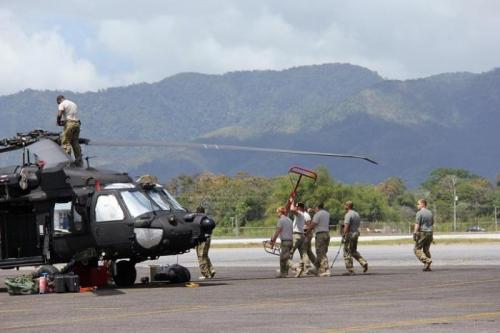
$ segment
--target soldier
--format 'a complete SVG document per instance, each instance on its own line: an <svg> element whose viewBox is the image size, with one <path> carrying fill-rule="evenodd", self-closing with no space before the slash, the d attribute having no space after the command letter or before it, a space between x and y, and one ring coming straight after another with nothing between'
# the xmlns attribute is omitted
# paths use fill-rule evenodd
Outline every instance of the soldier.
<svg viewBox="0 0 500 333"><path fill-rule="evenodd" d="M311 227L315 229L315 236L316 258L315 265L317 268L316 274L319 274L319 276L326 277L331 275L329 268L327 254L329 244L330 240L329 227L330 214L324 209L323 203L320 203L316 208L314 216L311 223Z"/></svg>
<svg viewBox="0 0 500 333"><path fill-rule="evenodd" d="M306 249L304 246L304 227L306 220L306 216L305 207L303 203L299 202L296 206L293 202L290 209L290 210L295 216L293 222L293 239L292 246L290 254L289 266L292 267L292 259L295 252L298 249L300 257L299 265L297 269L295 277L300 277L304 271L304 256L306 256Z"/></svg>
<svg viewBox="0 0 500 333"><path fill-rule="evenodd" d="M69 156L73 149L75 160L75 165L82 166L83 162L82 161L81 148L79 142L80 127L81 123L79 117L77 104L67 99L61 95L59 95L56 100L58 105L58 109L57 124L60 126L64 126L61 138L61 146Z"/></svg>
<svg viewBox="0 0 500 333"><path fill-rule="evenodd" d="M433 240L433 224L434 224L432 212L427 208L427 201L424 199L419 199L417 203L418 211L416 215L416 221L414 227L414 231L413 238L415 242L414 252L416 256L424 265L423 271L431 271L431 265L432 261L430 251L429 253L430 246Z"/></svg>
<svg viewBox="0 0 500 333"><path fill-rule="evenodd" d="M304 228L304 235L305 237L304 242L304 246L306 253L303 259L305 268L305 269L310 270L316 261L316 257L312 250L311 242L314 235L314 226L312 226L312 222L311 218L315 213L313 208L309 208L304 214L306 220Z"/></svg>
<svg viewBox="0 0 500 333"><path fill-rule="evenodd" d="M216 273L212 265L208 254L210 246L210 242L211 238L208 238L206 241L202 242L196 246L196 250L200 269L202 276L199 277L200 280L209 279L214 277ZM205 214L205 210L203 206L199 206L196 210L196 214Z"/></svg>
<svg viewBox="0 0 500 333"><path fill-rule="evenodd" d="M353 258L357 260L363 268L363 274L368 270L368 265L367 261L363 258L357 250L357 247L359 235L360 217L357 212L353 210L353 205L352 201L347 201L344 206L346 213L344 219L343 229L342 232L344 244L344 260L347 272L342 275L354 275L353 262Z"/></svg>
<svg viewBox="0 0 500 333"><path fill-rule="evenodd" d="M289 265L288 261L290 257L290 252L292 247L293 229L293 224L291 220L286 216L286 209L283 207L279 207L276 211L279 219L277 225L276 230L270 241L273 247L279 235L281 241L280 262L280 274L276 277L284 278L288 275Z"/></svg>

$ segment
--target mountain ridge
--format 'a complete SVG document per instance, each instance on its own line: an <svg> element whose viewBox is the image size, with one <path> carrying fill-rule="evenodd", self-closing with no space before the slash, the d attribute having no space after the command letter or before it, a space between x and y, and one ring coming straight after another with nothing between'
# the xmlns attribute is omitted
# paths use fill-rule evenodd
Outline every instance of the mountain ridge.
<svg viewBox="0 0 500 333"><path fill-rule="evenodd" d="M104 156L95 162L97 166L118 167L136 174L155 171L162 180L186 172L200 172L206 169L213 172L234 174L239 171L271 176L286 172L288 163L299 163L314 167L319 163L339 170L335 177L348 182L378 182L390 176L401 176L411 185L417 185L432 168L442 166L463 167L491 179L499 171L500 157L495 153L500 137L496 129L500 121L500 69L478 74L470 73L445 73L419 79L405 80L388 80L371 70L351 64L324 64L296 67L281 71L240 71L217 75L181 73L154 83L143 83L82 93L28 90L0 97L1 131L5 137L36 128L55 131L56 96L61 93L78 103L83 121L81 137L130 140L205 141L224 144L257 145L300 150L318 150L365 155L381 160L382 166L377 169L368 169L359 161L338 161L229 153L148 149L104 148L84 148L84 154ZM419 144L427 149L414 149Z"/></svg>

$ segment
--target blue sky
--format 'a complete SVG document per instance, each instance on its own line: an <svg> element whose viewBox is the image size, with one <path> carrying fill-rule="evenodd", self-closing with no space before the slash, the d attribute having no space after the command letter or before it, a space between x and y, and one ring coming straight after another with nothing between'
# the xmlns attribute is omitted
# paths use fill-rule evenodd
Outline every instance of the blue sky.
<svg viewBox="0 0 500 333"><path fill-rule="evenodd" d="M196 72L216 74L239 70L283 69L296 66L335 62L350 63L363 66L376 71L384 77L394 79L420 78L445 72L467 71L482 72L500 66L500 2L493 0L404 0L354 0L346 1L332 0L318 1L268 0L255 1L239 0L183 1L159 0L128 1L108 0L93 2L81 0L56 1L52 0L39 1L33 0L14 1L0 0L0 77L9 79L0 80L0 94L9 94L25 89L59 89L79 91L93 91L107 87L157 81L180 72Z"/></svg>

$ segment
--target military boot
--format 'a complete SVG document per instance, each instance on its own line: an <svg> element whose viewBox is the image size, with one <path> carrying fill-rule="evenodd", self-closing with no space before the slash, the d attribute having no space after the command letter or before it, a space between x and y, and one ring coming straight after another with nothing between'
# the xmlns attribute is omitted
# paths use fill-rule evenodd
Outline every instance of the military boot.
<svg viewBox="0 0 500 333"><path fill-rule="evenodd" d="M432 261L429 262L424 265L424 267L423 271L432 271L431 269L431 265Z"/></svg>

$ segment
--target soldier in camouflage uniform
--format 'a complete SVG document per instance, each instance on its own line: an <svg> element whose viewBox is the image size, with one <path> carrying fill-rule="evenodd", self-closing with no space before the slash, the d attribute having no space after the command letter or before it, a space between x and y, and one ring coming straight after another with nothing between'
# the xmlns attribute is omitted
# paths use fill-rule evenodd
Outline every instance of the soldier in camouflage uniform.
<svg viewBox="0 0 500 333"><path fill-rule="evenodd" d="M79 143L80 125L81 123L79 117L78 108L75 102L65 99L63 95L59 95L56 100L58 105L58 109L57 124L60 126L64 126L63 132L61 136L61 146L69 156L73 150L75 159L75 163L78 167L83 165L82 159L81 148Z"/></svg>
<svg viewBox="0 0 500 333"><path fill-rule="evenodd" d="M305 236L304 235L304 228L305 224L310 219L309 214L305 212L305 208L304 203L300 202L295 205L293 202L289 210L295 215L293 222L293 239L291 251L290 255L289 266L293 268L293 264L292 259L296 250L299 250L300 260L297 268L295 277L300 277L303 273L305 269L305 258L307 255L307 250L304 245Z"/></svg>
<svg viewBox="0 0 500 333"><path fill-rule="evenodd" d="M427 208L427 202L424 198L417 201L417 205L418 211L416 215L416 222L415 222L413 238L415 242L414 252L416 256L424 265L423 271L431 271L431 267L432 261L430 251L430 246L433 240L433 224L434 224L432 212Z"/></svg>
<svg viewBox="0 0 500 333"><path fill-rule="evenodd" d="M344 206L346 213L344 218L343 231L342 230L344 245L344 260L347 272L343 275L354 275L353 258L357 260L363 268L363 274L368 270L368 263L361 255L357 250L357 247L359 235L360 217L358 213L353 210L353 205L352 201L347 201Z"/></svg>
<svg viewBox="0 0 500 333"><path fill-rule="evenodd" d="M204 279L209 279L214 277L216 273L214 269L208 256L210 245L211 238L208 238L206 241L202 242L196 246L196 250L200 269L202 275L199 279L203 280ZM196 209L196 213L201 214L205 214L205 208L200 206Z"/></svg>
<svg viewBox="0 0 500 333"><path fill-rule="evenodd" d="M314 226L311 225L312 223L311 217L314 216L314 209L312 208L307 209L308 218L306 218L306 223L304 227L304 246L306 253L303 258L304 262L305 269L308 270L313 266L316 261L316 257L312 250L312 239L314 235Z"/></svg>
<svg viewBox="0 0 500 333"><path fill-rule="evenodd" d="M290 218L286 217L286 209L283 207L279 207L276 211L279 218L277 225L276 230L270 241L273 247L274 245L278 237L279 237L281 241L280 262L280 274L276 277L284 278L288 275L289 267L290 252L292 247L293 231L293 224Z"/></svg>
<svg viewBox="0 0 500 333"><path fill-rule="evenodd" d="M329 244L330 240L329 227L330 214L324 209L323 203L320 203L316 208L316 212L313 217L310 226L315 229L315 236L316 258L315 266L317 267L317 271L309 271L316 275L327 277L331 275L329 268L327 254Z"/></svg>

